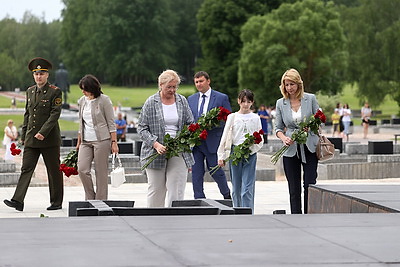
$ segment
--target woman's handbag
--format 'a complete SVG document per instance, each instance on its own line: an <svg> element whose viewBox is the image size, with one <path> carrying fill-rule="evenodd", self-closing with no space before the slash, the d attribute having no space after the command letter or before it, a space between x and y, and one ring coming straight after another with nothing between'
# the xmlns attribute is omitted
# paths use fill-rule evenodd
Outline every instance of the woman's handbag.
<svg viewBox="0 0 400 267"><path fill-rule="evenodd" d="M319 138L316 149L316 154L319 161L323 161L328 160L334 158L335 149L334 145L324 136L325 135L319 134Z"/></svg>
<svg viewBox="0 0 400 267"><path fill-rule="evenodd" d="M116 188L123 184L126 180L125 177L125 173L124 168L123 168L119 157L118 154L113 153L112 156L112 170L110 174L111 178L111 186ZM119 166L115 168L115 158L119 159L118 160Z"/></svg>

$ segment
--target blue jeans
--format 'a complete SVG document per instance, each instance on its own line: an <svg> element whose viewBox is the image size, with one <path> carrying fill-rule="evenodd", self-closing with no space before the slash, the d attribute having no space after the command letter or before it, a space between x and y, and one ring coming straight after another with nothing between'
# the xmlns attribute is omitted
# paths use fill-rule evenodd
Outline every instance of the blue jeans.
<svg viewBox="0 0 400 267"><path fill-rule="evenodd" d="M349 121L343 121L344 128L344 132L347 136L349 134L350 126L351 122Z"/></svg>
<svg viewBox="0 0 400 267"><path fill-rule="evenodd" d="M235 167L230 161L230 170L232 186L232 193L233 203L234 207L250 207L254 211L255 179L256 181L256 168L257 154L255 153L249 157L248 161L244 160L240 161Z"/></svg>

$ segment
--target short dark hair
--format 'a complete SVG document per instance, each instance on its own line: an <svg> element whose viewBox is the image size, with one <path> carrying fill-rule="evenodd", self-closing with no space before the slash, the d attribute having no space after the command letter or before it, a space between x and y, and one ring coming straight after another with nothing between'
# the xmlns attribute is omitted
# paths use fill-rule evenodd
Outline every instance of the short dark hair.
<svg viewBox="0 0 400 267"><path fill-rule="evenodd" d="M253 102L254 102L254 95L252 91L248 89L243 89L243 90L239 92L238 99L242 102L244 101L244 97L245 98L250 101Z"/></svg>
<svg viewBox="0 0 400 267"><path fill-rule="evenodd" d="M101 90L101 85L99 81L94 75L88 74L87 73L79 82L79 87L83 90L87 92L92 93L95 98L99 97L103 92Z"/></svg>
<svg viewBox="0 0 400 267"><path fill-rule="evenodd" d="M196 78L199 78L203 76L208 80L210 79L209 74L207 72L203 71L201 71L197 72L194 76L194 80Z"/></svg>

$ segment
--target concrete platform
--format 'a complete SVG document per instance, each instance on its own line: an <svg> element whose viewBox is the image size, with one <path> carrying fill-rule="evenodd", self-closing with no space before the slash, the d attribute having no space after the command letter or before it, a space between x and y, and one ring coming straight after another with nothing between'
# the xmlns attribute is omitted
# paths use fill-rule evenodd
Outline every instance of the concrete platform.
<svg viewBox="0 0 400 267"><path fill-rule="evenodd" d="M356 185L342 184L332 184L328 185L312 185L309 189L309 207L308 209L310 213L392 213L400 213L400 185L392 184L393 185L377 184L360 184Z"/></svg>
<svg viewBox="0 0 400 267"><path fill-rule="evenodd" d="M0 266L164 266L339 266L400 266L400 214L322 214L318 215L296 215L184 216L146 217L86 217L64 218L0 219Z"/></svg>

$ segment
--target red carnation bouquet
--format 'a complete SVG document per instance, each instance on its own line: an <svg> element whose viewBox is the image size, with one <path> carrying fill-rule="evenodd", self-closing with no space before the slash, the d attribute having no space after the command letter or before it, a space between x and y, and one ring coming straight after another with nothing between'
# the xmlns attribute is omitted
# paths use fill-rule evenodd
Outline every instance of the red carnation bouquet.
<svg viewBox="0 0 400 267"><path fill-rule="evenodd" d="M11 153L11 155L15 156L20 154L21 152L21 144L19 143L17 144L13 142L11 145L10 149Z"/></svg>
<svg viewBox="0 0 400 267"><path fill-rule="evenodd" d="M222 121L226 121L228 116L231 112L223 107L215 107L199 118L197 123L194 123L184 127L181 132L179 132L177 136L173 138L168 134L165 135L164 140L164 144L167 148L166 159L170 159L174 156L179 156L180 153L185 152L190 153L192 148L197 145L201 145L201 141L206 140L208 135L208 131L215 127L219 126ZM156 152L146 158L147 162L143 165L141 169L142 171L148 167L150 163L156 159L160 155Z"/></svg>
<svg viewBox="0 0 400 267"><path fill-rule="evenodd" d="M69 152L69 153L64 159L60 165L60 171L61 171L68 177L72 175L78 175L77 166L78 152L77 150L73 150Z"/></svg>
<svg viewBox="0 0 400 267"><path fill-rule="evenodd" d="M316 113L306 120L304 121L299 123L299 129L296 129L293 133L291 137L291 139L295 142L299 144L305 144L307 140L309 130L316 134L320 133L319 132L319 128L321 124L326 122L326 117L324 113L319 109ZM289 147L285 145L275 153L272 155L271 162L274 164L276 164L278 160L282 157Z"/></svg>
<svg viewBox="0 0 400 267"><path fill-rule="evenodd" d="M233 151L230 155L225 161L232 161L233 166L234 165L238 165L239 162L243 159L247 161L250 156L251 152L250 147L254 144L258 144L262 142L263 141L262 137L264 134L264 132L261 128L259 131L255 131L251 136L248 132L245 136L245 141L239 145L235 146ZM213 167L210 171L210 175L212 175L221 167L218 165Z"/></svg>

